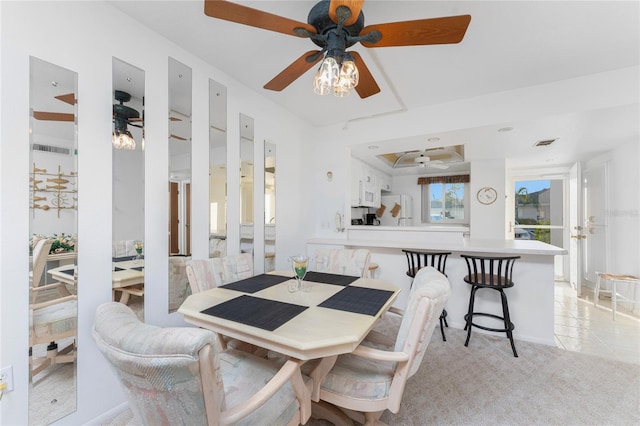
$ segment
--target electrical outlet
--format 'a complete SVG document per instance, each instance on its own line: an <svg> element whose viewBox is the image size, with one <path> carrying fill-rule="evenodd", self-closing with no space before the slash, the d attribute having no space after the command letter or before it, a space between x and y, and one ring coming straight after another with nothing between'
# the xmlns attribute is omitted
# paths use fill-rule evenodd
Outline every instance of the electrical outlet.
<svg viewBox="0 0 640 426"><path fill-rule="evenodd" d="M13 391L13 373L12 366L11 366L4 368L0 369L0 380L8 385L4 391L9 392Z"/></svg>

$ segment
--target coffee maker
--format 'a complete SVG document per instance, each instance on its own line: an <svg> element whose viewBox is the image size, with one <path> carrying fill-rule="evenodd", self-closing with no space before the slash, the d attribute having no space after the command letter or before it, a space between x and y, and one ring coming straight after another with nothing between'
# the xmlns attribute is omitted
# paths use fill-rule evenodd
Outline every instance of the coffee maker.
<svg viewBox="0 0 640 426"><path fill-rule="evenodd" d="M365 225L378 225L381 223L380 222L377 218L375 213L367 213L369 214L365 214Z"/></svg>

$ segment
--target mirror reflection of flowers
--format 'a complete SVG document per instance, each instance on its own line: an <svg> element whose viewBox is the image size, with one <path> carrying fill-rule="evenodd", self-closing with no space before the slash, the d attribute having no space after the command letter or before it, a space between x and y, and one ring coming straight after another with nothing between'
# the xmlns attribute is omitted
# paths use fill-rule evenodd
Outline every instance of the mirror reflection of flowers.
<svg viewBox="0 0 640 426"><path fill-rule="evenodd" d="M48 236L41 234L33 234L30 240L30 253L32 253L35 246L39 240L43 239L47 239L52 240L52 243L49 254L54 254L74 251L76 243L77 237L76 235L71 235L62 233L60 234L55 234Z"/></svg>

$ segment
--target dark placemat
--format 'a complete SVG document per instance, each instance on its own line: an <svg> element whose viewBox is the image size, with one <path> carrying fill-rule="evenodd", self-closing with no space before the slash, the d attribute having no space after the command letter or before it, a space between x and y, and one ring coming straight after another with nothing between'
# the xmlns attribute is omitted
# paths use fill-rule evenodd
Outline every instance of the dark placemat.
<svg viewBox="0 0 640 426"><path fill-rule="evenodd" d="M266 274L261 274L256 276L220 286L222 288L239 291L247 293L254 293L291 279L292 278L278 275Z"/></svg>
<svg viewBox="0 0 640 426"><path fill-rule="evenodd" d="M138 267L133 267L129 269L133 269L138 271L142 271L144 267L142 266Z"/></svg>
<svg viewBox="0 0 640 426"><path fill-rule="evenodd" d="M123 268L115 267L114 271L122 271L126 269Z"/></svg>
<svg viewBox="0 0 640 426"><path fill-rule="evenodd" d="M112 256L112 261L115 262L128 261L136 259L137 255L129 255L131 256L113 257ZM141 254L140 259L144 259L144 255L142 255Z"/></svg>
<svg viewBox="0 0 640 426"><path fill-rule="evenodd" d="M307 307L288 303L259 298L247 295L243 295L238 297L201 311L201 313L214 316L252 326L271 331L276 329L308 308Z"/></svg>
<svg viewBox="0 0 640 426"><path fill-rule="evenodd" d="M61 273L73 276L75 272L75 270L73 269L68 269L64 270L61 270L60 273Z"/></svg>
<svg viewBox="0 0 640 426"><path fill-rule="evenodd" d="M338 292L328 299L323 302L318 306L326 308L334 309L369 315L376 315L380 309L394 293L391 291L359 287L348 286Z"/></svg>
<svg viewBox="0 0 640 426"><path fill-rule="evenodd" d="M349 285L360 278L360 277L328 273L309 271L305 276L304 280L307 281L329 284L344 286L348 286Z"/></svg>

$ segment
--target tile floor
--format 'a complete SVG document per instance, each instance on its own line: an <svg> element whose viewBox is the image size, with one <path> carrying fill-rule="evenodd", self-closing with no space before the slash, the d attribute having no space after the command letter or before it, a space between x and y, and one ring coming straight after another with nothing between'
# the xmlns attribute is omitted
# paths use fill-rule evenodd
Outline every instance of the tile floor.
<svg viewBox="0 0 640 426"><path fill-rule="evenodd" d="M586 353L626 362L640 364L640 308L637 304L635 314L618 304L616 320L613 322L610 299L601 297L597 307L593 307L593 292L588 289L583 292L583 296L577 297L574 289L566 282L556 282L555 289L555 340L558 347L568 350Z"/></svg>

